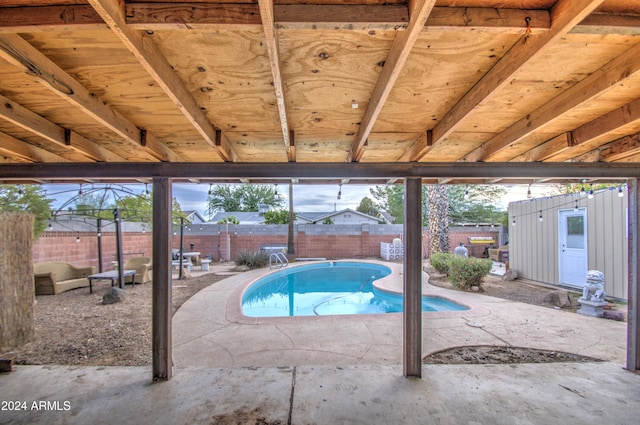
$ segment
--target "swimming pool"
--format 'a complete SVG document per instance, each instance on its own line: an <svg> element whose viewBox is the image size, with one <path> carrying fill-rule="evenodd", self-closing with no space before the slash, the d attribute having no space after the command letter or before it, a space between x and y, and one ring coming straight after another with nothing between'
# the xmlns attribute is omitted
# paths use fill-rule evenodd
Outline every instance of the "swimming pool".
<svg viewBox="0 0 640 425"><path fill-rule="evenodd" d="M391 274L391 269L383 265L361 262L323 262L281 270L256 281L247 288L242 297L242 311L245 316L254 317L274 317L392 313L403 312L403 300L401 295L379 290L373 285L374 281L385 277ZM439 297L423 297L422 311L461 311L469 308Z"/></svg>

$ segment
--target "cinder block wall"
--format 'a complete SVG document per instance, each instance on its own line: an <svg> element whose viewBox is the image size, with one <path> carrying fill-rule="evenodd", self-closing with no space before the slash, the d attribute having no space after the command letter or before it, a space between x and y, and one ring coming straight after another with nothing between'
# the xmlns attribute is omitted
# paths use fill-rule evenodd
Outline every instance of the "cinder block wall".
<svg viewBox="0 0 640 425"><path fill-rule="evenodd" d="M368 258L380 256L380 242L391 243L395 237L402 239L403 225L374 225L364 224L362 225L296 225L294 231L295 253L297 257L337 259L344 258ZM275 244L287 245L287 225L231 225L203 224L184 228L183 237L184 250L201 252L201 257L209 257L214 261L227 260L227 239L230 244L231 260L241 252L259 250L261 246ZM96 232L46 231L35 243L33 249L33 262L65 261L78 266L98 266L97 237ZM150 232L133 232L123 231L123 251L125 260L134 256L152 256L152 237ZM487 236L498 240L499 227L492 228L487 227L477 227L450 228L451 250L461 242L467 245L469 236ZM115 234L111 232L101 234L103 267L107 271L116 257ZM173 248L180 248L180 229L176 228L171 240ZM424 256L429 257L427 228L423 231ZM484 248L476 245L471 253L480 257ZM75 241L79 235L80 242Z"/></svg>

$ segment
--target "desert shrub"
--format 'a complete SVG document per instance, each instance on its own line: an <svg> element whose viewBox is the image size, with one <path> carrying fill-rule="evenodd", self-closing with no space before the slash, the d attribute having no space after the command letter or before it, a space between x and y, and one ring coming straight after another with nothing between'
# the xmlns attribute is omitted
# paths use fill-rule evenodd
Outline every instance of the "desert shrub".
<svg viewBox="0 0 640 425"><path fill-rule="evenodd" d="M492 267L492 261L487 259L482 259L471 257L468 258L454 255L451 255L448 262L449 272L448 276L450 281L456 289L468 290L473 286L477 286L481 288L484 278L490 271Z"/></svg>
<svg viewBox="0 0 640 425"><path fill-rule="evenodd" d="M449 275L449 265L450 259L454 255L450 253L433 253L430 258L431 266L439 273L445 275Z"/></svg>
<svg viewBox="0 0 640 425"><path fill-rule="evenodd" d="M269 254L265 251L241 251L234 260L236 265L245 265L251 269L266 267L268 263L269 258Z"/></svg>

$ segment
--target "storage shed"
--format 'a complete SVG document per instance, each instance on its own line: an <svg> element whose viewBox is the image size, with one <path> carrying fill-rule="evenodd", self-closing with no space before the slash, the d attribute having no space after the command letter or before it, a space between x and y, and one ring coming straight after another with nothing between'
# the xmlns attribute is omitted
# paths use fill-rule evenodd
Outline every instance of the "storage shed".
<svg viewBox="0 0 640 425"><path fill-rule="evenodd" d="M605 274L605 289L607 296L626 300L628 296L628 233L626 187L616 186L608 189L598 190L591 193L584 192L509 203L508 209L510 226L510 267L516 270L520 277L550 284L575 288L584 287L587 270L599 270Z"/></svg>

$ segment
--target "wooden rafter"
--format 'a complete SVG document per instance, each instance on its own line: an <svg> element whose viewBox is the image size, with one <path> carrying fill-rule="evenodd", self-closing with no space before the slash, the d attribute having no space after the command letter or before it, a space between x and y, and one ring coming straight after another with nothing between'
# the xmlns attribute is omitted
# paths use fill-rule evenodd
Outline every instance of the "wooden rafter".
<svg viewBox="0 0 640 425"><path fill-rule="evenodd" d="M209 122L205 114L200 108L184 83L173 70L154 42L150 39L151 35L134 30L127 26L124 13L123 3L116 0L88 0L88 2L108 25L111 29L149 74L164 91L209 145L216 150L220 157L225 161L231 161L235 158L232 149L224 137L220 146L216 145L216 134L214 126Z"/></svg>
<svg viewBox="0 0 640 425"><path fill-rule="evenodd" d="M640 99L637 99L598 118L588 123L581 126L573 131L574 143L578 145L586 144L599 138L608 133L626 126L640 123Z"/></svg>
<svg viewBox="0 0 640 425"><path fill-rule="evenodd" d="M141 146L141 132L137 127L118 112L109 106L97 96L93 95L81 84L53 62L19 36L14 34L0 34L0 56L21 69L64 100L77 107L83 112L110 129L137 150L134 155L124 156L128 159L139 159L169 161L178 161L182 159L147 132L145 146Z"/></svg>
<svg viewBox="0 0 640 425"><path fill-rule="evenodd" d="M513 162L534 162L545 161L571 148L573 144L572 133L570 132L566 132L559 135L510 160Z"/></svg>
<svg viewBox="0 0 640 425"><path fill-rule="evenodd" d="M20 162L38 163L43 162L64 162L69 161L63 157L40 148L13 137L13 136L0 132L0 154L7 155L14 157Z"/></svg>
<svg viewBox="0 0 640 425"><path fill-rule="evenodd" d="M273 81L274 88L285 149L287 153L288 162L296 161L295 150L292 146L287 115L285 95L280 66L279 52L277 35L274 20L274 7L273 0L259 0L259 6L267 50L268 52Z"/></svg>
<svg viewBox="0 0 640 425"><path fill-rule="evenodd" d="M640 45L639 43L576 84L512 125L504 131L498 134L465 156L465 161L482 161L489 160L502 150L522 139L544 125L572 109L614 88L616 84L640 72Z"/></svg>
<svg viewBox="0 0 640 425"><path fill-rule="evenodd" d="M78 134L49 121L19 104L1 95L0 96L0 103L2 103L2 107L0 107L0 118L5 120L53 143L57 149L55 152L70 160L79 161L124 161L124 158L100 146Z"/></svg>
<svg viewBox="0 0 640 425"><path fill-rule="evenodd" d="M475 86L465 94L462 98L438 123L433 129L433 146L445 139L482 103L489 99L509 83L515 73L534 60L556 41L566 34L603 2L603 0L559 0L551 10L552 23L549 31L539 34L525 34L495 65L489 72L485 74Z"/></svg>
<svg viewBox="0 0 640 425"><path fill-rule="evenodd" d="M362 158L365 144L385 103L409 56L435 4L435 0L416 0L410 14L409 24L405 32L398 32L394 40L379 77L374 88L365 112L347 158L347 162L357 162Z"/></svg>
<svg viewBox="0 0 640 425"><path fill-rule="evenodd" d="M623 137L600 147L597 150L598 156L598 160L602 162L614 162L640 153L640 133L636 133L636 134Z"/></svg>

